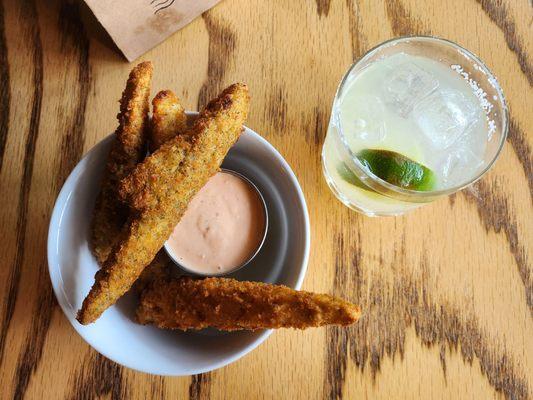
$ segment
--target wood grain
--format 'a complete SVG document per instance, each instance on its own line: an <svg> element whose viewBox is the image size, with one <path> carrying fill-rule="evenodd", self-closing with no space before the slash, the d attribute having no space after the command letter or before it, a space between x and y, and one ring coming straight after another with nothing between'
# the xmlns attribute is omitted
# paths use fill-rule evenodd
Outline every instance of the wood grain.
<svg viewBox="0 0 533 400"><path fill-rule="evenodd" d="M174 378L150 376L121 367L96 353L75 333L57 305L50 286L46 260L47 229L53 203L65 179L83 154L114 129L118 100L131 65L124 61L80 1L0 0L0 186L2 190L0 255L0 398L131 399L163 398L226 399L477 398L532 399L533 395L533 275L531 257L533 243L532 70L532 8L527 0L470 0L458 2L402 0L224 1L141 58L155 62L154 90L174 89L189 110L198 109L230 82L243 81L249 85L253 98L248 124L277 147L295 171L306 195L312 224L312 251L304 288L343 296L363 306L364 316L355 327L278 332L251 354L226 368L192 377ZM508 141L495 167L473 187L399 218L368 218L349 211L333 198L321 174L320 153L337 84L348 66L370 48L387 38L410 34L430 34L454 40L480 56L497 76L505 92L511 113Z"/></svg>

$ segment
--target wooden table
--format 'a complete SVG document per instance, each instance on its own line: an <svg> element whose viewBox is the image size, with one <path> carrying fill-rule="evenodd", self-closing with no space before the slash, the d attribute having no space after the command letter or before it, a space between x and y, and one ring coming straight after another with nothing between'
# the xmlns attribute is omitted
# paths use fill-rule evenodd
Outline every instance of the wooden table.
<svg viewBox="0 0 533 400"><path fill-rule="evenodd" d="M118 98L130 68L82 4L56 1L10 0L0 3L0 183L2 202L0 209L0 301L0 398L56 399L63 398L287 399L498 398L524 399L533 397L533 239L532 82L532 6L525 0L502 1L474 0L450 2L434 0L339 1L226 0L141 58L155 62L154 90L173 88L189 109L196 109L232 81L248 82L253 98L248 124L276 146L294 169L308 201L312 227L312 250L304 288L343 296L361 305L365 316L352 329L335 328L277 332L257 350L226 368L198 376L175 378L151 376L123 368L99 355L76 334L56 303L48 277L46 247L48 224L54 201L66 177L85 152L115 128ZM389 38L408 34L430 34L452 39L480 56L498 77L509 103L511 120L508 140L495 167L475 187L398 218L368 218L350 211L333 198L322 177L319 156L336 87L345 69L367 49Z"/></svg>

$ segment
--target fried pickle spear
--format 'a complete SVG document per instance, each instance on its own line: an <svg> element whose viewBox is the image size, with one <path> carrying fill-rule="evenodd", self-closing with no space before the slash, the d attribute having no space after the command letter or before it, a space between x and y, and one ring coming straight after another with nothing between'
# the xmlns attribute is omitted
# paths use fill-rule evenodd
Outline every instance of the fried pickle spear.
<svg viewBox="0 0 533 400"><path fill-rule="evenodd" d="M272 328L293 328L302 329L327 325L348 325L357 321L361 314L359 307L341 299L327 295L294 290L284 286L253 282L243 282L226 278L208 278L200 280L187 277L158 279L142 293L140 304L136 312L137 320L142 324L152 324L160 328L187 330L191 329L195 330L211 327L227 331L244 329L249 330Z"/></svg>
<svg viewBox="0 0 533 400"><path fill-rule="evenodd" d="M169 90L162 90L152 99L153 113L151 121L151 125L149 141L150 143L149 147L151 152L155 152L161 145L178 134L183 133L187 127L187 117L183 108L175 94Z"/></svg>
<svg viewBox="0 0 533 400"><path fill-rule="evenodd" d="M177 269L174 263L167 254L165 250L161 249L150 263L142 272L137 280L135 281L134 286L135 291L139 294L143 292L151 283L159 279L167 278L173 275L172 272Z"/></svg>
<svg viewBox="0 0 533 400"><path fill-rule="evenodd" d="M152 101L152 117L150 125L149 138L149 146L152 153L156 151L163 143L179 135L184 134L187 128L187 117L183 108L178 99L172 91L168 90L163 90L158 93ZM162 248L157 254L150 264L144 269L134 285L135 290L140 294L147 285L159 278L170 276L174 265L172 261Z"/></svg>
<svg viewBox="0 0 533 400"><path fill-rule="evenodd" d="M94 322L106 309L112 305L128 290L161 248L184 213L189 202L197 192L219 168L226 154L239 137L249 109L249 97L246 85L234 84L222 92L220 96L208 104L187 134L178 136L162 145L158 150L139 164L126 180L134 184L136 205L141 205L136 212L132 213L124 239L116 246L102 269L95 275L95 282L77 315L78 321L83 324Z"/></svg>
<svg viewBox="0 0 533 400"><path fill-rule="evenodd" d="M120 112L117 116L119 124L115 132L115 139L108 157L99 195L96 201L92 225L91 248L100 265L106 260L111 250L119 239L121 231L127 220L128 212L127 207L118 201L117 190L120 180L130 173L145 155L146 129L148 123L149 97L153 68L151 62L143 62L135 67L130 74L120 102Z"/></svg>

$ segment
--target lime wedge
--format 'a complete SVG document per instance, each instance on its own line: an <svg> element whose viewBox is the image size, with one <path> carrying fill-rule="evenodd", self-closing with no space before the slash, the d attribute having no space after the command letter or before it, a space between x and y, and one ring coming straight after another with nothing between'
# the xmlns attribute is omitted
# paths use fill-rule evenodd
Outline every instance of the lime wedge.
<svg viewBox="0 0 533 400"><path fill-rule="evenodd" d="M428 191L434 189L436 181L436 177L432 170L425 166L402 155L393 151L378 149L366 149L358 153L357 157L366 168L375 175L389 183L402 188L420 191Z"/></svg>

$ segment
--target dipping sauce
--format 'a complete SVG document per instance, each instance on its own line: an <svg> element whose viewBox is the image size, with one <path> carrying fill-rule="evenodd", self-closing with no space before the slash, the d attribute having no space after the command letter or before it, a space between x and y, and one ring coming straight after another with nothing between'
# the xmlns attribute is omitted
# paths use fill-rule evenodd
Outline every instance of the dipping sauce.
<svg viewBox="0 0 533 400"><path fill-rule="evenodd" d="M251 258L262 243L266 227L266 220L264 204L257 190L246 180L235 174L223 171L216 174L208 182L197 194L190 203L186 212L166 243L166 248L180 265L191 272L196 272L203 275L217 275L229 272L241 266Z"/></svg>

